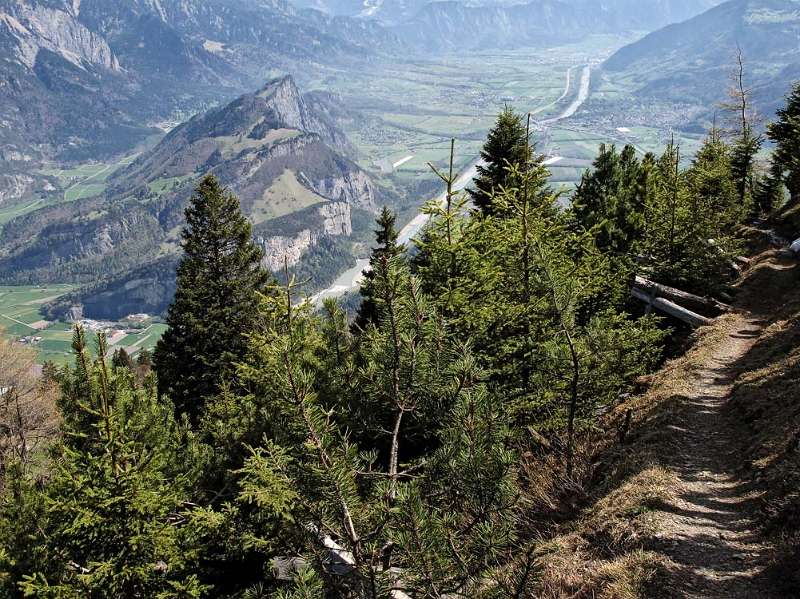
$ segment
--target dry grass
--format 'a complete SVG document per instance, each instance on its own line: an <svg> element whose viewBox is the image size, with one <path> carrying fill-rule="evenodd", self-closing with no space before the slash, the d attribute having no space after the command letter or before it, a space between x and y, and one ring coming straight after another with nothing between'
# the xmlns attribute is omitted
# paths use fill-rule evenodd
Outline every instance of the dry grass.
<svg viewBox="0 0 800 599"><path fill-rule="evenodd" d="M800 549L800 264L780 257L773 251L761 255L743 283L742 299L752 311L764 314L765 328L752 349L739 366L742 372L733 392L730 404L732 415L745 424L750 433L745 440L745 453L748 457L751 474L758 487L765 490L761 498L762 522L767 532L772 534L781 545L771 577L780 583L788 596L800 596L800 576L796 567ZM800 206L794 212L800 231Z"/></svg>
<svg viewBox="0 0 800 599"><path fill-rule="evenodd" d="M655 510L675 497L680 484L678 477L667 469L657 465L653 465L633 476L595 503L589 511L581 525L581 534L591 542L596 551L611 555L639 548L659 531L659 523Z"/></svg>
<svg viewBox="0 0 800 599"><path fill-rule="evenodd" d="M597 559L590 544L577 533L557 538L542 546L538 556L541 567L541 578L531 596L540 599L651 599L674 596L669 591L669 576L676 566L656 553L638 549L607 560Z"/></svg>
<svg viewBox="0 0 800 599"><path fill-rule="evenodd" d="M713 326L696 331L685 354L668 362L660 371L643 382L647 390L619 406L606 418L604 434L583 441L583 467L572 480L565 479L551 457L531 458L526 469L533 512L544 514L557 525L543 532L546 540L536 546L537 579L528 596L546 599L638 599L679 596L673 583L682 577L682 569L658 552L661 506L671 503L681 492L680 478L665 465L664 457L679 452L676 431L693 426L691 410L684 404L703 365L708 364L722 342L741 333L741 316L729 315L716 319ZM730 367L740 374L729 407L733 422L744 422L751 435L743 440L744 455L752 456L753 479L767 491L763 495L764 524L785 541L783 559L777 559L769 578L782 580L790 596L800 596L800 579L796 570L800 544L800 265L764 245L738 287L737 306L763 320L764 329L744 358ZM615 433L629 410L633 417L626 447L619 447ZM796 214L800 226L800 207Z"/></svg>

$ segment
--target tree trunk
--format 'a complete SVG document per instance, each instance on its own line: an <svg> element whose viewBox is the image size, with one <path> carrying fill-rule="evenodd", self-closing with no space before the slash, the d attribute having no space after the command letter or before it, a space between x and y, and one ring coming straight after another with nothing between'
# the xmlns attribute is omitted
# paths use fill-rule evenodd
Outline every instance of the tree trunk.
<svg viewBox="0 0 800 599"><path fill-rule="evenodd" d="M696 311L701 311L704 309L711 309L722 312L727 312L731 310L731 307L710 297L702 297L664 285L656 283L650 280L640 276L636 276L635 283L635 287L646 293L658 297L662 297L685 306Z"/></svg>
<svg viewBox="0 0 800 599"><path fill-rule="evenodd" d="M632 291L632 295L636 298L671 316L684 322L695 328L709 325L712 320L686 309L671 301L662 298L654 297L643 291L635 287Z"/></svg>

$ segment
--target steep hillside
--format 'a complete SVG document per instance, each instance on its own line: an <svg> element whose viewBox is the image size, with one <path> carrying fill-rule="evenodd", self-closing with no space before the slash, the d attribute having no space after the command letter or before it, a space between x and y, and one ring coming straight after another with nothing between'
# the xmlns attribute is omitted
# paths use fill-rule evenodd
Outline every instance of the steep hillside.
<svg viewBox="0 0 800 599"><path fill-rule="evenodd" d="M582 596L644 598L671 597L738 599L797 597L800 587L796 566L800 543L800 503L797 492L800 470L799 444L800 434L800 354L800 260L777 246L756 255L740 283L733 311L695 333L689 350L642 383L650 388L640 397L624 398L605 421L606 433L594 438L584 449L592 456L590 469L581 474L582 484L569 483L567 496L582 508L544 548L538 558L546 565L541 590L548 597ZM752 230L752 237L764 248L762 231ZM797 220L792 235L800 233Z"/></svg>
<svg viewBox="0 0 800 599"><path fill-rule="evenodd" d="M689 99L702 103L713 104L723 99L738 48L742 50L746 63L748 81L763 114L772 114L787 91L791 80L800 70L800 47L797 42L800 31L800 3L796 0L731 0L688 21L664 28L620 50L605 63L605 71L611 78L635 87L639 96L685 101Z"/></svg>
<svg viewBox="0 0 800 599"><path fill-rule="evenodd" d="M650 31L690 17L707 8L716 4L716 0L649 0L645 2L633 2L629 0L608 0L601 2L586 0L543 0L535 2L522 2L509 5L495 3L478 5L454 1L432 2L423 7L415 17L402 23L394 29L401 38L416 46L439 51L466 48L495 48L548 45L573 41L591 33L617 33L635 31Z"/></svg>
<svg viewBox="0 0 800 599"><path fill-rule="evenodd" d="M1 171L30 174L31 165L41 160L71 161L112 155L128 149L153 132L153 124L200 109L259 85L270 72L291 70L300 62L339 62L364 58L383 48L393 48L393 40L377 23L330 17L314 11L300 15L283 0L82 0L0 0L0 122Z"/></svg>
<svg viewBox="0 0 800 599"><path fill-rule="evenodd" d="M0 277L7 281L34 282L69 279L92 283L92 287L70 301L85 304L88 316L118 317L131 304L130 300L119 301L130 289L146 287L142 281L151 280L161 291L148 291L143 306L158 313L168 304L172 280L166 281L157 268L146 265L170 260L177 247L184 207L200 177L211 172L240 197L243 209L255 226L266 254L265 265L277 270L287 256L291 267L325 238L348 237L352 232L352 211L374 211L383 192L373 184L365 172L341 153L349 148L346 138L327 119L309 108L290 76L271 81L256 93L243 95L225 107L199 115L172 131L159 144L110 180L110 189L104 196L45 209L14 220L4 228L0 242Z"/></svg>

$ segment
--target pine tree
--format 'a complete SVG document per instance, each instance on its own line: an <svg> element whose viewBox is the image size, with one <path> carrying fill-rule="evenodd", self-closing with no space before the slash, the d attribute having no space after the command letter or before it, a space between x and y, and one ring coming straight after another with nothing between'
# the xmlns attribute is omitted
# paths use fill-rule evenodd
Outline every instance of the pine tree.
<svg viewBox="0 0 800 599"><path fill-rule="evenodd" d="M362 297L362 302L354 323L355 328L363 330L370 324L375 322L377 317L376 301L374 287L375 269L379 262L385 258L391 259L404 253L406 247L398 242L398 233L396 229L396 216L388 207L383 207L382 211L376 221L378 227L375 231L375 238L377 245L373 250L370 259L370 268L363 273L364 278L360 288L360 293Z"/></svg>
<svg viewBox="0 0 800 599"><path fill-rule="evenodd" d="M777 111L778 120L768 126L768 136L776 145L773 156L773 160L785 174L785 183L789 190L791 204L800 203L800 83L796 83L787 98L786 106Z"/></svg>
<svg viewBox="0 0 800 599"><path fill-rule="evenodd" d="M736 67L731 76L732 83L729 93L730 102L723 104L723 108L729 112L734 123L732 148L730 153L731 175L736 187L740 208L744 214L753 210L753 197L755 193L755 159L763 144L763 137L754 133L756 116L752 106L752 90L745 85L745 60L740 48L737 54Z"/></svg>
<svg viewBox="0 0 800 599"><path fill-rule="evenodd" d="M768 217L775 209L780 208L784 201L784 174L782 166L776 161L773 161L769 171L766 176L762 177L758 185L755 200L756 205L761 214Z"/></svg>
<svg viewBox="0 0 800 599"><path fill-rule="evenodd" d="M474 181L475 189L470 189L469 194L474 204L486 215L494 214L493 197L504 188L512 186L516 183L511 175L510 167L521 167L530 159L531 153L526 127L522 117L507 106L500 114L495 125L490 131L486 142L481 152L483 164L477 166L477 176Z"/></svg>
<svg viewBox="0 0 800 599"><path fill-rule="evenodd" d="M256 327L258 315L258 293L266 288L270 276L261 266L262 253L251 237L251 226L241 212L237 198L221 187L216 178L209 175L200 183L186 211L187 224L182 235L184 256L178 268L176 293L167 317L169 328L157 345L153 358L161 393L170 397L179 414L187 414L193 423L199 422L205 402L219 392L222 381L232 377L235 364L244 358L246 351L246 338Z"/></svg>
<svg viewBox="0 0 800 599"><path fill-rule="evenodd" d="M401 259L384 257L377 262L373 280L378 318L355 345L343 342L347 334L340 317L329 305L327 322L320 325L307 306L293 302L292 284L263 303L265 330L254 336L252 360L242 367L242 375L270 400L281 427L276 427L241 469L240 502L258 510L262 518L281 522L280 529L297 541L316 577L300 574L296 589L280 596L307 597L309 587L343 599L387 597L392 586L419 597L450 589L472 597L484 596L498 559L512 552L519 494L515 474L517 457L509 448L509 430L506 412L481 384L481 373L468 347L448 342L440 319ZM351 418L329 407L338 400L326 396L332 356L357 351L360 368L351 369L345 356L333 376L355 379L338 385L338 392L349 389L365 406L366 422ZM453 482L444 489L440 483L444 478Z"/></svg>
<svg viewBox="0 0 800 599"><path fill-rule="evenodd" d="M117 368L125 368L132 371L135 369L134 361L129 355L124 348L119 348L114 351L112 358L112 367Z"/></svg>

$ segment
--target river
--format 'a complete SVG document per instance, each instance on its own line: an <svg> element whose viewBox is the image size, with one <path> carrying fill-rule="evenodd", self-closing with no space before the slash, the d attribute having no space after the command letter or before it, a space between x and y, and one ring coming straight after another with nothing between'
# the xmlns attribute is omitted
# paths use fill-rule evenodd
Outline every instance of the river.
<svg viewBox="0 0 800 599"><path fill-rule="evenodd" d="M328 288L311 297L310 301L318 305L325 299L333 297L340 297L352 289L357 288L363 279L363 271L369 267L369 260L358 260L357 265L344 273ZM590 96L592 67L586 64L582 71L578 93L574 101L560 114L551 118L539 122L543 125L549 125L573 116ZM421 213L409 222L398 234L398 242L402 244L409 244L419 233L431 218L426 214ZM474 179L477 173L477 167L482 163L479 158L473 161L461 174L454 185L454 191L461 191ZM442 206L446 201L447 193L443 192L436 199ZM567 78L567 89L562 98L568 95L570 84L570 75L568 71Z"/></svg>

